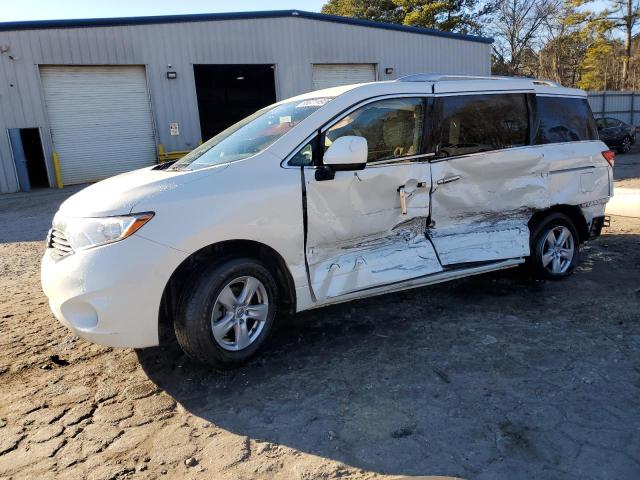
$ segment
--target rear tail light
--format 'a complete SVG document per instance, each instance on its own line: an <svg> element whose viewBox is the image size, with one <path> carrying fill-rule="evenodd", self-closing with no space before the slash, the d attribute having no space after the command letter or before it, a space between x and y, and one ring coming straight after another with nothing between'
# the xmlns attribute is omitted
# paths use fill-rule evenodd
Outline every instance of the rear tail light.
<svg viewBox="0 0 640 480"><path fill-rule="evenodd" d="M602 151L602 155L604 158L610 165L612 167L614 166L615 154L615 152L611 151L612 150Z"/></svg>

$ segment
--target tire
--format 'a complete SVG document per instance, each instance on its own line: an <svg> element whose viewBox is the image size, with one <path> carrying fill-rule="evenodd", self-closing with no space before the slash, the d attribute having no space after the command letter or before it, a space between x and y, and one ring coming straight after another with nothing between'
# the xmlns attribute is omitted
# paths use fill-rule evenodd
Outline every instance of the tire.
<svg viewBox="0 0 640 480"><path fill-rule="evenodd" d="M618 149L619 153L623 154L629 152L631 148L631 146L633 142L632 138L629 136L625 136L622 141L621 145Z"/></svg>
<svg viewBox="0 0 640 480"><path fill-rule="evenodd" d="M252 258L237 258L224 260L208 269L195 274L193 279L185 285L183 293L178 300L174 324L177 341L184 352L193 359L220 369L227 369L239 366L248 360L262 347L274 327L277 310L279 289L275 278L262 263ZM242 300L243 293L253 290L249 298Z"/></svg>
<svg viewBox="0 0 640 480"><path fill-rule="evenodd" d="M575 226L569 217L561 213L553 213L545 217L532 228L530 239L530 246L531 252L528 262L530 268L536 277L546 279L557 280L568 276L572 274L577 263L579 252L579 237ZM552 238L556 238L556 242L552 245ZM561 244L557 243L566 237ZM559 237L562 232L563 237Z"/></svg>

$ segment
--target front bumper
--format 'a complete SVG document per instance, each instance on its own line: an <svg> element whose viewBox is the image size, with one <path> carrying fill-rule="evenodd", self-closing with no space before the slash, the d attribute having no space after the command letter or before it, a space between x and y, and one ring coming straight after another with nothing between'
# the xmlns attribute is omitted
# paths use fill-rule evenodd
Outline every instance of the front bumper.
<svg viewBox="0 0 640 480"><path fill-rule="evenodd" d="M92 342L108 346L141 348L158 345L158 314L163 290L171 275L187 255L182 252L134 235L122 241L83 251L58 259L53 256L50 248L45 252L41 268L41 278L43 291L48 298L51 309L57 319L79 336Z"/></svg>

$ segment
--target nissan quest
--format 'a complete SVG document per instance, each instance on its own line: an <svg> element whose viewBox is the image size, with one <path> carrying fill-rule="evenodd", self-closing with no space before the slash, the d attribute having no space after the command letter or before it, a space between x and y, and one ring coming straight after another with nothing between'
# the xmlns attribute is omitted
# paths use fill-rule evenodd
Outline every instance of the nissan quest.
<svg viewBox="0 0 640 480"><path fill-rule="evenodd" d="M393 81L343 86L308 93L270 105L225 130L179 160L118 175L90 186L66 200L54 217L41 267L42 286L55 316L78 336L103 345L141 348L159 345L164 331L172 332L186 355L221 369L240 365L259 350L283 316L335 303L431 284L525 264L537 276L553 280L569 276L577 265L580 244L599 234L605 223L604 206L613 194L612 171L614 155L600 139L585 92L536 79L415 74Z"/></svg>

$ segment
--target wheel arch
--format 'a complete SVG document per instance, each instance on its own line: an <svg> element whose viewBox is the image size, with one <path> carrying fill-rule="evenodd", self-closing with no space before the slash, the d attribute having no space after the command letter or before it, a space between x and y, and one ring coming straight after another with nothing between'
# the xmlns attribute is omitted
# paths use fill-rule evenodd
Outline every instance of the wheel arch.
<svg viewBox="0 0 640 480"><path fill-rule="evenodd" d="M550 215L556 213L561 213L567 216L573 223L578 233L580 243L582 243L588 239L589 235L589 227L585 218L581 210L578 206L560 204L558 205L554 205L547 209L536 212L531 218L528 223L528 225L530 232L543 220Z"/></svg>
<svg viewBox="0 0 640 480"><path fill-rule="evenodd" d="M273 274L281 289L280 304L283 312L288 315L295 313L296 309L296 294L294 281L290 271L283 257L273 248L265 244L251 240L237 240L220 241L206 246L189 255L174 271L166 284L162 294L158 321L160 344L166 343L174 336L172 321L178 293L178 287L198 271L223 259L238 256L254 258L261 261Z"/></svg>

